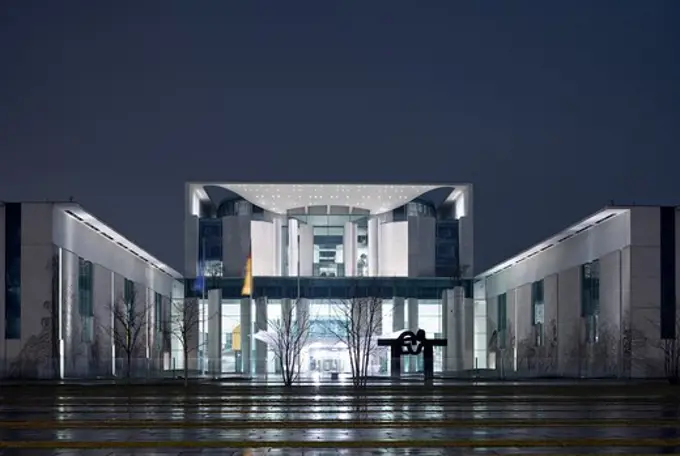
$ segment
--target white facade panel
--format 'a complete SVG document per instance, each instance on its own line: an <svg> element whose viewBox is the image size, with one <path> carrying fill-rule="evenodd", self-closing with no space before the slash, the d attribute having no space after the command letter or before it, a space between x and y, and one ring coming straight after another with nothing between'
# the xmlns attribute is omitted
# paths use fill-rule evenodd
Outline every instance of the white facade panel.
<svg viewBox="0 0 680 456"><path fill-rule="evenodd" d="M299 220L291 218L288 222L288 276L298 276L300 271L299 268Z"/></svg>
<svg viewBox="0 0 680 456"><path fill-rule="evenodd" d="M581 330L582 322L580 317L581 311L581 270L580 265L558 273L558 314L557 318L559 343L558 348L558 373L563 375L574 376L579 374L578 360L585 355L579 352L580 343L582 339Z"/></svg>
<svg viewBox="0 0 680 456"><path fill-rule="evenodd" d="M517 333L517 342L524 341L531 339L532 335L532 314L532 284L526 284L516 289Z"/></svg>
<svg viewBox="0 0 680 456"><path fill-rule="evenodd" d="M630 245L631 234L630 225L630 212L624 212L565 240L531 257L486 278L486 292L488 297L500 294L507 290L542 279L548 275L561 272L583 264Z"/></svg>
<svg viewBox="0 0 680 456"><path fill-rule="evenodd" d="M299 250L300 272L300 276L313 276L314 260L314 226L307 224L299 224Z"/></svg>
<svg viewBox="0 0 680 456"><path fill-rule="evenodd" d="M357 234L356 225L352 222L348 222L344 224L343 245L343 259L345 271L345 276L349 277L356 276L357 258Z"/></svg>
<svg viewBox="0 0 680 456"><path fill-rule="evenodd" d="M379 276L379 231L380 227L379 220L373 217L368 220L368 246L369 250L368 259L368 266L369 276Z"/></svg>
<svg viewBox="0 0 680 456"><path fill-rule="evenodd" d="M274 232L274 224L266 221L251 221L251 228L252 270L253 276L275 276L275 269L276 259L274 241L275 241Z"/></svg>
<svg viewBox="0 0 680 456"><path fill-rule="evenodd" d="M600 316L601 328L600 335L618 341L620 332L622 315L621 312L622 305L621 284L621 251L615 251L600 258L600 287L599 291L600 305Z"/></svg>
<svg viewBox="0 0 680 456"><path fill-rule="evenodd" d="M408 253L409 249L408 240L408 221L399 222L385 223L380 226L380 257L379 262L380 276L385 277L408 277Z"/></svg>

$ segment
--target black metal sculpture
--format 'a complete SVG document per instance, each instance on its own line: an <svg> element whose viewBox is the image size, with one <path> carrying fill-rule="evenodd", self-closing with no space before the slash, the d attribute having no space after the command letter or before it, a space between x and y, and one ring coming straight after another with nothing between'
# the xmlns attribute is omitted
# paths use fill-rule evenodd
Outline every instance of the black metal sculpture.
<svg viewBox="0 0 680 456"><path fill-rule="evenodd" d="M434 367L433 356L433 346L447 346L447 339L427 339L424 329L419 329L415 334L411 331L405 331L397 339L378 339L378 346L390 346L391 370L392 377L399 377L401 373L401 359L402 355L418 355L423 352L424 370L425 381L433 378Z"/></svg>

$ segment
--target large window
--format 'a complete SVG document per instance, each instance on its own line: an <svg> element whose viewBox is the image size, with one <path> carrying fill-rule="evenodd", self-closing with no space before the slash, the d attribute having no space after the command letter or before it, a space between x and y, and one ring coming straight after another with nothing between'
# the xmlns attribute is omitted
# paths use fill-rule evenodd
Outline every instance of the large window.
<svg viewBox="0 0 680 456"><path fill-rule="evenodd" d="M544 343L544 284L543 279L532 283L532 316L531 314L534 337L534 344L541 347Z"/></svg>
<svg viewBox="0 0 680 456"><path fill-rule="evenodd" d="M5 339L21 339L21 226L22 211L20 203L6 203L5 208L5 319Z"/></svg>
<svg viewBox="0 0 680 456"><path fill-rule="evenodd" d="M162 295L158 293L154 293L154 322L155 330L159 333L163 331L163 299Z"/></svg>
<svg viewBox="0 0 680 456"><path fill-rule="evenodd" d="M581 268L581 316L585 319L586 335L586 342L593 343L599 341L599 332L598 323L600 306L599 293L599 287L600 269L598 260L595 260L590 263L583 264Z"/></svg>
<svg viewBox="0 0 680 456"><path fill-rule="evenodd" d="M507 328L507 296L504 292L503 294L499 295L497 300L498 312L497 316L498 320L498 348L506 348Z"/></svg>
<svg viewBox="0 0 680 456"><path fill-rule="evenodd" d="M91 262L79 257L78 295L78 306L82 324L81 339L84 342L92 342L94 335L93 290L93 266Z"/></svg>
<svg viewBox="0 0 680 456"><path fill-rule="evenodd" d="M222 219L199 219L199 224L198 251L199 269L205 276L221 276L222 266Z"/></svg>

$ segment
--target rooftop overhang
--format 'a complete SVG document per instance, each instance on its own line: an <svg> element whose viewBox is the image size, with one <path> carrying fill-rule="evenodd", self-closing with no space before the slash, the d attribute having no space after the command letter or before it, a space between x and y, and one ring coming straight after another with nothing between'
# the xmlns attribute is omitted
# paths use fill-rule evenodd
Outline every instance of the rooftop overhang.
<svg viewBox="0 0 680 456"><path fill-rule="evenodd" d="M115 242L116 244L152 267L178 280L182 280L182 275L144 250L111 228L106 224L85 210L79 203L60 203L55 206L65 212L67 216L71 217L110 241Z"/></svg>
<svg viewBox="0 0 680 456"><path fill-rule="evenodd" d="M244 183L202 182L189 184L189 190L197 196L199 200L210 200L204 187L212 186L221 187L266 210L274 213L285 214L292 209L313 206L345 206L359 208L378 214L392 210L434 190L441 189L449 190L444 200L452 201L459 197L468 184L332 184L288 183L284 184L264 183Z"/></svg>
<svg viewBox="0 0 680 456"><path fill-rule="evenodd" d="M553 247L611 218L622 214L628 212L629 208L619 207L608 207L597 212L551 237L536 245L476 276L476 280L480 280L498 273L532 257Z"/></svg>

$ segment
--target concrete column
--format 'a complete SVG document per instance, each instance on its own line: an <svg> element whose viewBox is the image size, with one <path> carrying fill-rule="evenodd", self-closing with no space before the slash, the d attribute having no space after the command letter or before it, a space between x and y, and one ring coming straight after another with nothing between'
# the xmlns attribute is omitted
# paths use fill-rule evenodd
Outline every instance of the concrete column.
<svg viewBox="0 0 680 456"><path fill-rule="evenodd" d="M267 357L268 347L266 343L259 340L255 340L255 374L259 376L263 376L267 374ZM268 327L267 320L267 298L261 297L256 299L255 304L255 331L266 331Z"/></svg>
<svg viewBox="0 0 680 456"><path fill-rule="evenodd" d="M379 220L374 217L368 219L368 248L369 252L368 259L368 275L373 277L379 275Z"/></svg>
<svg viewBox="0 0 680 456"><path fill-rule="evenodd" d="M408 320L408 329L415 333L419 328L418 309L418 305L419 303L417 298L408 298L407 302ZM408 371L412 373L417 371L417 356L408 356L409 361L408 364L409 366Z"/></svg>
<svg viewBox="0 0 680 456"><path fill-rule="evenodd" d="M252 308L251 298L247 297L241 299L240 306L241 345L242 372L244 376L250 377L252 375L251 364L251 355L252 325L251 306Z"/></svg>
<svg viewBox="0 0 680 456"><path fill-rule="evenodd" d="M300 298L295 302L295 307L296 320L309 320L310 304L308 299ZM300 354L298 367L301 372L306 371L305 367L309 365L309 356L306 350L303 349L302 353Z"/></svg>
<svg viewBox="0 0 680 456"><path fill-rule="evenodd" d="M63 345L63 376L66 378L75 376L76 363L75 356L77 347L74 339L81 336L77 332L76 326L79 318L77 305L79 268L78 257L72 253L62 249L62 270L61 297L62 301L61 308L62 335ZM118 356L123 357L120 353Z"/></svg>
<svg viewBox="0 0 680 456"><path fill-rule="evenodd" d="M282 234L282 222L281 218L276 217L273 221L273 242L274 256L274 269L273 267L274 276L284 276L283 265L283 248L284 242Z"/></svg>
<svg viewBox="0 0 680 456"><path fill-rule="evenodd" d="M222 334L222 293L221 289L212 289L208 291L207 328L208 326L207 343L208 369L209 374L213 377L220 377L222 373L222 342L221 338Z"/></svg>
<svg viewBox="0 0 680 456"><path fill-rule="evenodd" d="M343 257L345 273L346 277L356 276L357 256L357 238L356 225L352 222L347 222L344 227L343 246Z"/></svg>
<svg viewBox="0 0 680 456"><path fill-rule="evenodd" d="M451 290L445 290L443 296L443 317L444 335L447 339L447 345L444 351L444 371L450 372L473 368L474 359L474 303L472 299L465 299L464 287L457 287Z"/></svg>
<svg viewBox="0 0 680 456"><path fill-rule="evenodd" d="M406 329L405 326L405 299L401 297L393 297L393 332L400 331Z"/></svg>
<svg viewBox="0 0 680 456"><path fill-rule="evenodd" d="M314 253L314 241L313 226L306 224L299 224L299 250L300 272L300 276L309 277L313 275Z"/></svg>
<svg viewBox="0 0 680 456"><path fill-rule="evenodd" d="M299 276L299 242L298 244L299 221L292 218L288 220L288 267L287 276Z"/></svg>

